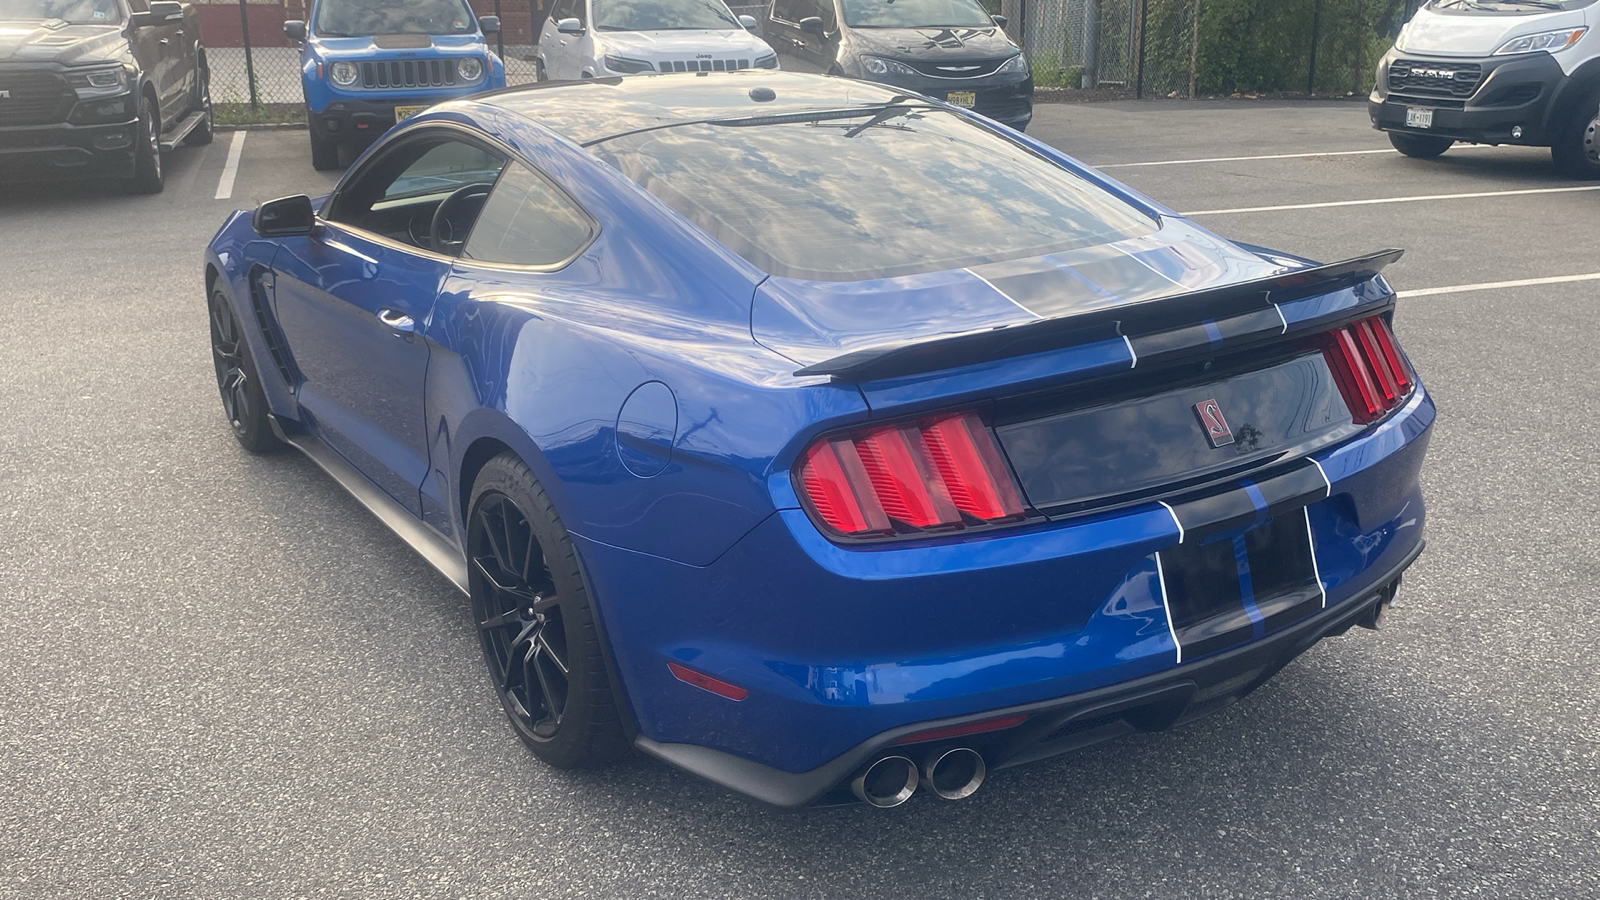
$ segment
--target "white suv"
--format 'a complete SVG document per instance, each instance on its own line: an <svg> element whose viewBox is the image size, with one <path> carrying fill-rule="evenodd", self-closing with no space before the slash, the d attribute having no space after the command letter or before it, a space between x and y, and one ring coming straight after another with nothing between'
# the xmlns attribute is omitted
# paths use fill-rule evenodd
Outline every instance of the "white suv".
<svg viewBox="0 0 1600 900"><path fill-rule="evenodd" d="M778 69L777 55L765 41L751 33L758 25L751 16L736 17L722 0L557 0L541 33L536 54L538 78L562 80L632 74L739 70L753 68Z"/></svg>
<svg viewBox="0 0 1600 900"><path fill-rule="evenodd" d="M1395 148L1410 156L1429 158L1442 154L1456 141L1550 147L1558 169L1573 177L1600 178L1600 4L1600 0L1427 0L1401 32L1393 48L1381 60L1368 108L1374 127L1388 132Z"/></svg>

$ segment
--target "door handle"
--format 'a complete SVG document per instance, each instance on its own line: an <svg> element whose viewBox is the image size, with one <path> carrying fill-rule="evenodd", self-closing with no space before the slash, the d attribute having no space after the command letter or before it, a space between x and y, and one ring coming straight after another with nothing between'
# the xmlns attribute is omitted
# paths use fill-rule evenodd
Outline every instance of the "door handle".
<svg viewBox="0 0 1600 900"><path fill-rule="evenodd" d="M161 38L158 42L159 45L164 46L170 44L170 40L167 38Z"/></svg>
<svg viewBox="0 0 1600 900"><path fill-rule="evenodd" d="M394 331L396 337L408 337L415 332L415 323L413 317L391 309L380 309L377 314L378 320L385 326Z"/></svg>

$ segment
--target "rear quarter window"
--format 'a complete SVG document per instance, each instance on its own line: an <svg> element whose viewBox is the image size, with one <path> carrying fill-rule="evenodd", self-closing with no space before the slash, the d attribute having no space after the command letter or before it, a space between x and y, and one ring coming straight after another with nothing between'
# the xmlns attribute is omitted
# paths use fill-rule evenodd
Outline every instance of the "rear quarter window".
<svg viewBox="0 0 1600 900"><path fill-rule="evenodd" d="M963 267L1082 248L1151 233L1159 223L1101 188L958 114L931 108L912 108L874 119L875 109L845 112L850 118L753 124L690 124L623 136L596 145L590 150L755 266L776 276L825 281L865 280Z"/></svg>

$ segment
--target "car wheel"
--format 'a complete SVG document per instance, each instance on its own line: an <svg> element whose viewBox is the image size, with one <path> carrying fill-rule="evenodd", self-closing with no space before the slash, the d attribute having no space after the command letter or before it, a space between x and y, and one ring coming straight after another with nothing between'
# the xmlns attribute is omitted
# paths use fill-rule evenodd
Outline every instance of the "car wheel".
<svg viewBox="0 0 1600 900"><path fill-rule="evenodd" d="M183 139L186 144L194 146L203 146L211 143L214 136L214 124L211 97L209 89L209 71L202 56L197 66L196 96L190 110L202 112L203 116L202 121Z"/></svg>
<svg viewBox="0 0 1600 900"><path fill-rule="evenodd" d="M1600 178L1600 92L1591 96L1580 109L1584 111L1569 123L1552 148L1552 159L1559 172L1571 178L1584 179Z"/></svg>
<svg viewBox="0 0 1600 900"><path fill-rule="evenodd" d="M504 711L518 736L543 761L560 769L596 765L613 759L627 748L591 605L573 545L548 497L524 462L508 452L490 460L476 477L469 507L467 545L471 603L487 666Z"/></svg>
<svg viewBox="0 0 1600 900"><path fill-rule="evenodd" d="M162 192L164 186L160 142L160 128L155 106L148 94L140 94L138 132L136 137L134 174L128 182L129 189L134 193L151 194Z"/></svg>
<svg viewBox="0 0 1600 900"><path fill-rule="evenodd" d="M339 146L337 141L319 136L315 130L310 130L310 136L311 156L313 168L319 171L331 170L339 168Z"/></svg>
<svg viewBox="0 0 1600 900"><path fill-rule="evenodd" d="M1454 142L1451 138L1414 135L1389 131L1388 136L1394 148L1406 156L1421 159L1437 158L1453 146Z"/></svg>
<svg viewBox="0 0 1600 900"><path fill-rule="evenodd" d="M548 75L543 60L535 59L535 74L536 82L543 82L548 80Z"/></svg>
<svg viewBox="0 0 1600 900"><path fill-rule="evenodd" d="M224 411L234 435L245 450L258 454L269 452L281 446L268 421L268 406L253 359L230 301L221 286L214 286L208 301L214 368Z"/></svg>

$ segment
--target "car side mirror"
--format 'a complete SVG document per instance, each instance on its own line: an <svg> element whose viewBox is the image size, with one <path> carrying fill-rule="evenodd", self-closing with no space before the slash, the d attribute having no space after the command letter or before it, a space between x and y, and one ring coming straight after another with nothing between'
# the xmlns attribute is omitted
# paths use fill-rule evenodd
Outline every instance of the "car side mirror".
<svg viewBox="0 0 1600 900"><path fill-rule="evenodd" d="M254 213L252 222L255 232L264 237L274 237L308 235L312 232L316 219L310 198L303 194L268 201L258 206Z"/></svg>
<svg viewBox="0 0 1600 900"><path fill-rule="evenodd" d="M286 20L283 25L284 34L291 42L303 43L306 39L307 34L306 23L302 20Z"/></svg>
<svg viewBox="0 0 1600 900"><path fill-rule="evenodd" d="M557 22L557 31L562 34L577 35L583 35L585 30L581 22L576 18L570 17L562 19Z"/></svg>
<svg viewBox="0 0 1600 900"><path fill-rule="evenodd" d="M754 33L758 33L759 29L759 23L753 16L747 15L739 15L738 20L742 27L749 32Z"/></svg>
<svg viewBox="0 0 1600 900"><path fill-rule="evenodd" d="M149 3L147 11L135 14L132 18L132 24L137 28L164 24L170 21L181 21L183 17L183 4L174 0L155 0Z"/></svg>
<svg viewBox="0 0 1600 900"><path fill-rule="evenodd" d="M801 31L819 36L824 36L823 22L821 18L813 16L803 18L797 23Z"/></svg>
<svg viewBox="0 0 1600 900"><path fill-rule="evenodd" d="M479 26L482 32L486 35L499 33L501 29L500 18L497 16L484 16L479 18Z"/></svg>
<svg viewBox="0 0 1600 900"><path fill-rule="evenodd" d="M1004 30L1007 26L1009 21L1007 17L1003 15L993 15L991 18L997 26Z"/></svg>

